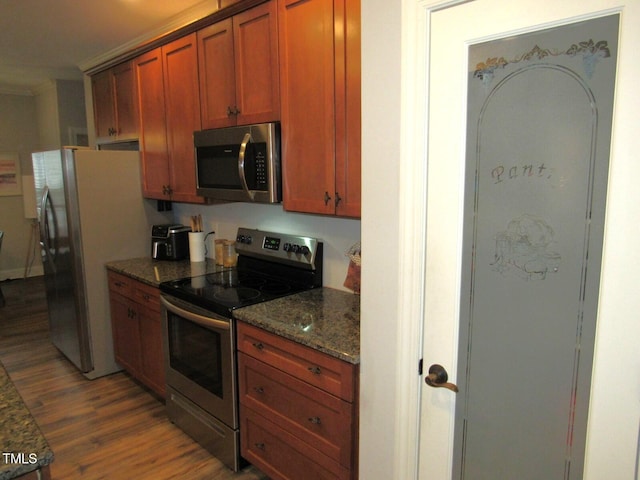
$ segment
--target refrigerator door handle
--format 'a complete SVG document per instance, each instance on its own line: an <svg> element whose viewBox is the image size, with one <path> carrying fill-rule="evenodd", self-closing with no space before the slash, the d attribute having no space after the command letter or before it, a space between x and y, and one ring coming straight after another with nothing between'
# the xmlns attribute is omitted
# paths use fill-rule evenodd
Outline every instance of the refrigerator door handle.
<svg viewBox="0 0 640 480"><path fill-rule="evenodd" d="M52 269L55 271L54 257L52 255L50 247L51 241L49 226L49 217L47 207L51 205L51 202L49 192L49 187L45 185L43 192L41 203L40 216L40 225L41 239L40 243L45 253L46 258L49 262Z"/></svg>

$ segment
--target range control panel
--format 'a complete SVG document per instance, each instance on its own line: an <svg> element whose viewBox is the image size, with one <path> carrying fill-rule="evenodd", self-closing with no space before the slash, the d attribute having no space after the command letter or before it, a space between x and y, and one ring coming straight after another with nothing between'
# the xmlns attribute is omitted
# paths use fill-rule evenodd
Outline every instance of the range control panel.
<svg viewBox="0 0 640 480"><path fill-rule="evenodd" d="M315 238L303 236L262 231L257 229L239 228L236 239L236 250L239 255L243 255L261 258L274 262L287 264L305 268L315 269L317 258L321 256L322 242Z"/></svg>

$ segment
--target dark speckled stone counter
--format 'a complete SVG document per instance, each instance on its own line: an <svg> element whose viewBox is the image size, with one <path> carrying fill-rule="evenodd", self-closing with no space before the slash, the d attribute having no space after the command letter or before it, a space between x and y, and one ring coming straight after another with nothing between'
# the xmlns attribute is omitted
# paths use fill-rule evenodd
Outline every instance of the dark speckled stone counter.
<svg viewBox="0 0 640 480"><path fill-rule="evenodd" d="M106 264L107 269L129 276L137 280L155 287L158 287L160 283L181 278L195 276L218 271L223 270L223 267L215 265L215 261L211 259L206 259L206 261L192 264L188 260L178 261L154 260L148 257L137 258L117 261L113 261Z"/></svg>
<svg viewBox="0 0 640 480"><path fill-rule="evenodd" d="M36 423L10 379L4 367L0 363L0 454L0 480L12 479L49 465L53 460L54 455ZM12 463L12 457L5 458L5 453L11 453L15 454L13 461L18 460L18 463Z"/></svg>
<svg viewBox="0 0 640 480"><path fill-rule="evenodd" d="M328 354L353 364L360 364L360 297L351 293L325 287L235 310L233 314L235 318ZM166 281L224 270L210 259L201 264L192 264L188 261L157 261L147 257L110 262L106 264L107 269L123 274L155 287Z"/></svg>
<svg viewBox="0 0 640 480"><path fill-rule="evenodd" d="M234 310L233 316L237 319L323 352L353 364L360 364L360 297L351 293L325 287Z"/></svg>

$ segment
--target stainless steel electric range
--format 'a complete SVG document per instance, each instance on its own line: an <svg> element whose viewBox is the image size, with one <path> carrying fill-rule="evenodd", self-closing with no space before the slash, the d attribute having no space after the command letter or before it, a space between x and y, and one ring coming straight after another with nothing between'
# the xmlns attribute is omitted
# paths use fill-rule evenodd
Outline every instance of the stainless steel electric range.
<svg viewBox="0 0 640 480"><path fill-rule="evenodd" d="M235 309L322 286L323 243L315 238L240 228L236 237L237 267L224 271L162 283L163 327L167 392L167 412L170 419L234 471L238 471L245 463L240 454L236 356L236 329L232 314Z"/></svg>

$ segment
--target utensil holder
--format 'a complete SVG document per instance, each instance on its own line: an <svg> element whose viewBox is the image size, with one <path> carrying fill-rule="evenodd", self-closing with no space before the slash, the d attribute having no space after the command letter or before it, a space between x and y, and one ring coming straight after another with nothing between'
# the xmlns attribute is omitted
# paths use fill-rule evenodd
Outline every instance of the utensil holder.
<svg viewBox="0 0 640 480"><path fill-rule="evenodd" d="M205 232L188 232L189 242L189 246L190 262L205 262Z"/></svg>

